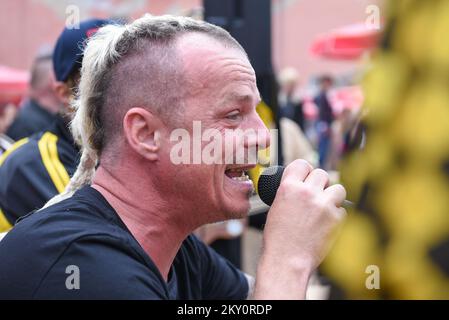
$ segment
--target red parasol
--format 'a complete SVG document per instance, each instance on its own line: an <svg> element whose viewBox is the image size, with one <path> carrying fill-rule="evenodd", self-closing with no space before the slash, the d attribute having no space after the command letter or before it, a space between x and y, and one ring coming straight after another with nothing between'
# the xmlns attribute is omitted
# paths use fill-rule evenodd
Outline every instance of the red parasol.
<svg viewBox="0 0 449 320"><path fill-rule="evenodd" d="M376 29L369 27L364 23L360 23L333 30L326 34L319 36L312 44L310 48L311 51L314 55L329 59L344 60L352 60L357 59L363 55L363 54L376 46L380 37L381 29Z"/></svg>
<svg viewBox="0 0 449 320"><path fill-rule="evenodd" d="M12 103L17 105L27 92L28 87L29 75L28 71L23 71L0 65L0 104Z"/></svg>

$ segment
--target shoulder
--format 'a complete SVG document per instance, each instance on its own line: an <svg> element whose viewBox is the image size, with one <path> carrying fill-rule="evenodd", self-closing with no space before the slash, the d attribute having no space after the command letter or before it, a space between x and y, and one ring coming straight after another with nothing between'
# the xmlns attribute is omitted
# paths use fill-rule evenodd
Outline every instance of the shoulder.
<svg viewBox="0 0 449 320"><path fill-rule="evenodd" d="M45 130L45 127L50 126L56 116L56 115L48 111L40 105L35 101L30 100L21 110L22 121L26 122L27 126L34 130L34 132Z"/></svg>
<svg viewBox="0 0 449 320"><path fill-rule="evenodd" d="M60 140L56 134L50 131L42 131L31 136L21 139L15 143L0 156L0 167L7 166L9 170L13 167L21 167L27 164L33 164L47 160L54 161L58 152L59 140Z"/></svg>
<svg viewBox="0 0 449 320"><path fill-rule="evenodd" d="M109 220L107 215L104 211L110 210L101 199L96 197L94 192L91 190L82 189L69 198L62 201L56 204L32 213L28 214L18 221L12 232L29 236L41 237L44 241L47 238L58 237L59 242L68 243L74 239L99 234L117 234L122 235L114 224Z"/></svg>
<svg viewBox="0 0 449 320"><path fill-rule="evenodd" d="M16 142L0 156L0 166L7 163L23 163L30 162L37 158L44 160L45 156L51 157L54 153L62 151L60 149L71 151L73 153L77 153L76 148L71 143L60 137L52 131L48 130L37 133L29 137L23 138ZM29 159L31 155L33 159Z"/></svg>
<svg viewBox="0 0 449 320"><path fill-rule="evenodd" d="M99 212L101 205L82 197L76 196L55 205L29 215L20 221L0 243L0 297L7 298L91 298L138 298L146 294L157 294L161 292L161 281L144 266L144 262L127 233ZM80 273L82 290L68 290L66 284L67 277L78 270ZM1 288L11 288L8 292ZM131 287L136 291L131 293Z"/></svg>
<svg viewBox="0 0 449 320"><path fill-rule="evenodd" d="M62 254L57 257L42 278L33 293L33 298L44 299L50 298L67 299L166 299L167 297L164 280L160 277L156 267L146 265L144 261L130 249L129 243L124 239L110 233L99 233L85 235L75 239L68 244Z"/></svg>
<svg viewBox="0 0 449 320"><path fill-rule="evenodd" d="M0 166L1 166L6 163L10 162L14 162L15 163L17 161L12 161L9 159L14 159L14 160L22 158L22 155L37 147L36 139L33 135L33 137L29 137L23 138L17 141L0 156Z"/></svg>
<svg viewBox="0 0 449 320"><path fill-rule="evenodd" d="M58 192L62 192L69 181L70 175L76 167L77 159L77 153L74 147L64 143L63 139L59 139L57 135L50 131L44 131L36 134L28 138L25 138L17 142L0 157L0 175L3 181L16 180L23 177L28 181L39 175L46 178L50 178Z"/></svg>
<svg viewBox="0 0 449 320"><path fill-rule="evenodd" d="M9 187L11 182L26 176L33 175L37 172L43 172L44 168L41 164L41 159L38 146L40 135L37 135L19 140L3 153L0 157L0 179L2 182L2 189Z"/></svg>
<svg viewBox="0 0 449 320"><path fill-rule="evenodd" d="M85 237L111 233L111 228L107 222L99 217L96 208L81 200L74 198L70 198L59 203L44 209L27 214L19 219L12 230L7 235L0 244L0 253L7 250L11 253L21 255L32 254L34 250L37 256L40 249L46 251L45 256L58 255L58 251L63 250L76 240Z"/></svg>

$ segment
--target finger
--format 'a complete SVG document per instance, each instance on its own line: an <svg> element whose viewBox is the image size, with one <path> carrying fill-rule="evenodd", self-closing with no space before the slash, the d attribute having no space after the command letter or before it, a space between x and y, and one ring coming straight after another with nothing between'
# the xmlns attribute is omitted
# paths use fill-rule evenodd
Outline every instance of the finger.
<svg viewBox="0 0 449 320"><path fill-rule="evenodd" d="M339 207L338 209L337 207L336 215L337 213L337 217L340 221L342 220L347 216L347 212L345 208L341 207Z"/></svg>
<svg viewBox="0 0 449 320"><path fill-rule="evenodd" d="M344 187L340 184L335 184L325 189L324 192L329 198L333 204L334 203L337 207L342 207L343 202L346 198L346 191Z"/></svg>
<svg viewBox="0 0 449 320"><path fill-rule="evenodd" d="M316 189L318 189L322 190L329 185L329 178L328 173L321 169L315 169L309 173L304 182L309 185Z"/></svg>
<svg viewBox="0 0 449 320"><path fill-rule="evenodd" d="M285 169L282 177L281 184L284 180L288 180L290 179L294 180L294 182L304 181L305 179L313 169L313 167L306 161L302 159L297 159L288 165Z"/></svg>

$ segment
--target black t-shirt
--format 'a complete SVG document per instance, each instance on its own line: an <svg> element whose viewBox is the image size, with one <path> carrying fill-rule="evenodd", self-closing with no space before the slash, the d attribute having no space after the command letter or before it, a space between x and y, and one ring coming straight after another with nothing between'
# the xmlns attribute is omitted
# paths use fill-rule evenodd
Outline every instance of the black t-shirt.
<svg viewBox="0 0 449 320"><path fill-rule="evenodd" d="M84 187L70 198L55 205L28 215L21 219L0 243L0 299L246 299L248 292L248 283L243 273L193 236L189 236L183 243L170 270L168 282L165 282L155 265L126 227L115 211L98 191L90 187Z"/></svg>

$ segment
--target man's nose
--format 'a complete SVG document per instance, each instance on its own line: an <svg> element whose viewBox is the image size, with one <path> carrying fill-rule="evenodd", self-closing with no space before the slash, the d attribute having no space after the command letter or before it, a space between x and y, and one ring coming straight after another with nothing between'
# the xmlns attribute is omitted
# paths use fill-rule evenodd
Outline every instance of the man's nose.
<svg viewBox="0 0 449 320"><path fill-rule="evenodd" d="M266 127L259 115L256 112L255 115L250 121L249 126L252 130L251 130L255 134L245 140L246 148L256 147L256 150L261 150L265 149L269 147L271 142L269 129Z"/></svg>

